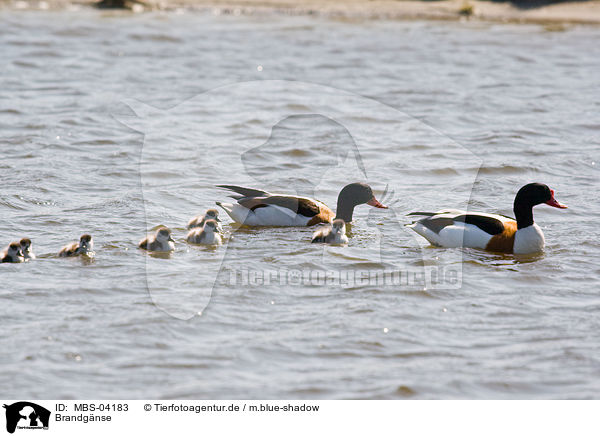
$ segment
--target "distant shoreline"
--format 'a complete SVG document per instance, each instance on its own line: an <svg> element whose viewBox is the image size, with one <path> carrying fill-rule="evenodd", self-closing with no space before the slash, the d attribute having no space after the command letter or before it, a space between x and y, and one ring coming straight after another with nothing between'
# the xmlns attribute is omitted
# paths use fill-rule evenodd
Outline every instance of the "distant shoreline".
<svg viewBox="0 0 600 436"><path fill-rule="evenodd" d="M559 25L558 30L561 24L600 24L600 0L568 2L532 7L518 7L509 2L498 2L475 0L451 0L429 1L399 0L222 0L103 0L109 6L120 3L135 12L155 10L188 10L211 11L217 14L258 14L262 15L271 13L295 15L312 15L344 19L384 19L413 20L417 19L434 20L471 20L514 23L532 23L548 25ZM0 10L44 10L69 9L94 6L97 1L87 0L0 0Z"/></svg>

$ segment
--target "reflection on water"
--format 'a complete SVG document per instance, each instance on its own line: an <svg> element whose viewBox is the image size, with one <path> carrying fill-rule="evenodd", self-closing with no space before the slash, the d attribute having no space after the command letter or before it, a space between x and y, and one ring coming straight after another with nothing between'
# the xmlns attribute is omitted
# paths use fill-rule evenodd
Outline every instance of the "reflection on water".
<svg viewBox="0 0 600 436"><path fill-rule="evenodd" d="M147 255L157 259L170 259L172 256L172 252L165 252L153 251L149 251L148 250Z"/></svg>
<svg viewBox="0 0 600 436"><path fill-rule="evenodd" d="M485 266L499 267L530 263L539 261L545 258L545 253L519 254L494 253L473 249L463 249L463 253L465 254L465 262L471 262L475 264L479 264Z"/></svg>
<svg viewBox="0 0 600 436"><path fill-rule="evenodd" d="M39 259L19 265L0 265L3 345L1 382L7 396L138 398L597 398L597 331L593 310L600 305L597 293L598 264L598 134L596 73L600 66L599 29L579 26L564 32L546 32L536 26L417 22L344 23L304 17L217 17L199 14L98 15L95 11L71 12L7 12L2 15L0 74L1 175L0 228L4 245L23 236L32 238ZM311 228L245 228L223 223L228 239L221 248L186 245L186 221L227 198L215 185L225 183L314 196L334 209L339 189L355 180L367 180L390 210L357 207L348 247L314 247ZM406 227L409 211L465 207L509 215L517 188L532 180L550 184L571 208L564 213L539 205L534 216L547 237L546 253L530 257L431 247ZM172 228L177 249L164 258L136 249L140 238L163 224ZM55 256L70 234L94 234L95 258L60 259ZM460 287L435 289L426 280L457 280ZM385 270L396 283L377 282ZM46 374L43 385L36 382L39 372Z"/></svg>

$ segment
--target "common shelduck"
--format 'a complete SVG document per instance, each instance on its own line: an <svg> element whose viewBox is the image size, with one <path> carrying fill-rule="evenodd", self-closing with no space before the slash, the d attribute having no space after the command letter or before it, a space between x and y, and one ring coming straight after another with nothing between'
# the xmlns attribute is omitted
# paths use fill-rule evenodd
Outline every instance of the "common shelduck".
<svg viewBox="0 0 600 436"><path fill-rule="evenodd" d="M0 253L0 263L19 263L24 262L24 259L20 244L16 242L14 242L9 244L9 245L5 250Z"/></svg>
<svg viewBox="0 0 600 436"><path fill-rule="evenodd" d="M59 253L59 257L71 257L81 255L89 255L93 250L93 241L92 236L88 234L83 234L80 238L79 242L75 242L65 246L61 249Z"/></svg>
<svg viewBox="0 0 600 436"><path fill-rule="evenodd" d="M217 186L235 192L231 197L237 200L236 204L217 202L235 222L249 226L310 226L320 223L330 223L336 218L342 219L347 223L352 221L354 207L361 204L366 204L379 208L388 209L376 199L369 185L362 183L353 183L346 186L340 191L337 204L337 215L322 202L310 198L283 194L272 194L264 191L229 185L219 185Z"/></svg>
<svg viewBox="0 0 600 436"><path fill-rule="evenodd" d="M335 219L331 225L328 225L323 228L318 230L313 234L311 243L327 243L333 245L340 245L348 243L348 238L346 235L346 229L344 220L340 219Z"/></svg>
<svg viewBox="0 0 600 436"><path fill-rule="evenodd" d="M147 236L139 242L138 247L142 249L154 252L162 252L171 251L175 249L174 241L171 234L171 230L165 227L161 227L156 231L154 235L149 235Z"/></svg>
<svg viewBox="0 0 600 436"><path fill-rule="evenodd" d="M37 258L36 257L32 249L32 241L28 238L22 238L19 243L21 247L22 253L25 260L29 260Z"/></svg>
<svg viewBox="0 0 600 436"><path fill-rule="evenodd" d="M451 248L456 247L466 247L484 249L489 251L522 254L536 253L543 250L545 243L544 235L540 227L534 223L532 210L534 206L544 203L557 208L564 209L568 207L561 204L554 198L554 191L544 184L532 183L522 187L516 195L513 209L517 220L500 215L483 213L473 213L457 210L446 209L435 213L421 212L413 212L408 215L421 215L426 217L410 225L413 230L425 238L433 245Z"/></svg>
<svg viewBox="0 0 600 436"><path fill-rule="evenodd" d="M190 231L187 236L187 241L191 243L197 244L212 245L221 245L222 241L221 235L218 231L217 227L217 223L215 220L209 219L204 224L203 228L195 228Z"/></svg>
<svg viewBox="0 0 600 436"><path fill-rule="evenodd" d="M214 209L208 209L204 215L198 215L193 218L188 222L187 229L190 230L194 228L202 228L207 220L214 220L216 223L216 228L219 233L222 233L222 228L220 224L221 220L218 217L218 210Z"/></svg>

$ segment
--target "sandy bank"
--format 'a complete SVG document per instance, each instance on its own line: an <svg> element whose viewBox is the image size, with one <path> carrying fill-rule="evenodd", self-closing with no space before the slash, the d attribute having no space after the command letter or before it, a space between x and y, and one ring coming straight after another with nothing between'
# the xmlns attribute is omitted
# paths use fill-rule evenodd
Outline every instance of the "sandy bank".
<svg viewBox="0 0 600 436"><path fill-rule="evenodd" d="M510 3L470 0L417 1L410 0L231 0L103 0L109 3L124 1L127 7L137 12L148 10L168 10L173 9L208 10L216 13L251 14L280 13L300 15L320 15L332 17L352 19L439 19L448 20L469 19L502 22L514 22L552 24L571 23L600 24L600 0L560 3L535 7L518 7ZM96 0L0 0L0 8L9 9L54 9L80 6L87 7L95 4Z"/></svg>

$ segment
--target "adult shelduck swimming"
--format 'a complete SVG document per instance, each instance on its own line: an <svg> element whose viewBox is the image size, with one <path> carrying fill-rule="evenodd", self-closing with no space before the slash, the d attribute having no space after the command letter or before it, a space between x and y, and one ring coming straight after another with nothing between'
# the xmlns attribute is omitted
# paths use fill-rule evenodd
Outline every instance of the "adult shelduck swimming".
<svg viewBox="0 0 600 436"><path fill-rule="evenodd" d="M90 255L93 250L93 240L92 236L88 234L83 234L80 238L79 242L74 242L65 246L61 249L59 253L59 257L72 257L82 255Z"/></svg>
<svg viewBox="0 0 600 436"><path fill-rule="evenodd" d="M218 231L217 225L218 223L214 220L209 219L204 223L203 228L194 228L189 232L187 236L187 240L189 243L209 245L221 245L222 241L221 235Z"/></svg>
<svg viewBox="0 0 600 436"><path fill-rule="evenodd" d="M433 245L445 247L466 247L484 249L489 251L522 254L536 253L543 250L545 243L544 235L540 227L534 223L532 210L534 206L544 203L557 208L564 209L568 207L561 204L554 198L554 191L544 184L532 183L522 187L516 195L513 209L517 220L500 215L481 213L473 213L456 210L443 210L435 213L419 212L414 212L408 215L417 215L428 216L408 226L425 238Z"/></svg>
<svg viewBox="0 0 600 436"><path fill-rule="evenodd" d="M332 224L318 230L313 234L311 242L314 243L325 243L333 245L340 245L348 243L348 238L346 235L346 229L344 220L340 219L335 219Z"/></svg>
<svg viewBox="0 0 600 436"><path fill-rule="evenodd" d="M322 202L310 198L283 194L272 194L264 191L229 185L219 185L217 186L235 192L231 197L237 200L237 204L233 204L217 202L235 222L249 226L310 226L320 223L330 223L337 218L343 219L347 223L352 221L354 207L361 204L367 204L374 207L387 209L387 206L382 205L375 197L370 186L363 183L353 183L344 187L339 193L336 214Z"/></svg>

